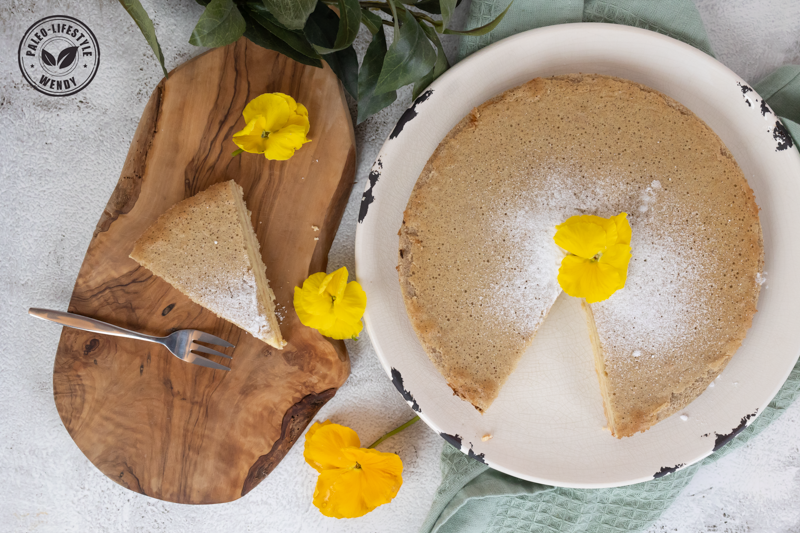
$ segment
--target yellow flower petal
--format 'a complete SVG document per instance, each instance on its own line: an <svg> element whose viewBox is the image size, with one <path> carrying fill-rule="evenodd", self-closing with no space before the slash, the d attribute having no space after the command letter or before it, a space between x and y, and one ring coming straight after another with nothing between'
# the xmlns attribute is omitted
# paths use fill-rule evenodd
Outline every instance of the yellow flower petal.
<svg viewBox="0 0 800 533"><path fill-rule="evenodd" d="M628 268L631 257L631 248L629 244L618 244L611 247L603 253L599 261L600 265L607 265L619 271L621 278L621 285L619 288L623 288L627 280L627 276Z"/></svg>
<svg viewBox="0 0 800 533"><path fill-rule="evenodd" d="M308 111L306 107L303 104L297 103L297 107L295 111L298 115L308 118Z"/></svg>
<svg viewBox="0 0 800 533"><path fill-rule="evenodd" d="M307 108L295 101L292 97L282 93L268 93L259 96L248 103L243 111L246 127L235 134L233 140L240 149L252 153L263 153L266 158L272 160L289 160L303 144L311 141L307 137L310 127Z"/></svg>
<svg viewBox="0 0 800 533"><path fill-rule="evenodd" d="M313 496L313 503L323 515L335 518L354 518L362 516L370 511L360 495L364 491L363 482L363 472L354 468L346 469L328 470L321 472L318 477Z"/></svg>
<svg viewBox="0 0 800 533"><path fill-rule="evenodd" d="M295 287L294 306L299 318L304 325L317 329L322 335L336 339L349 339L358 336L364 327L361 320L366 307L366 295L360 285L355 281L348 283L348 272L345 266L329 274L318 273L311 276L304 282L302 289Z"/></svg>
<svg viewBox="0 0 800 533"><path fill-rule="evenodd" d="M305 114L298 113L291 116L284 129L290 126L296 126L301 129L296 131L302 131L303 136L307 135L310 128L310 122L308 117L307 110L302 105L298 105L298 111L302 110ZM310 142L310 139L306 139L305 142Z"/></svg>
<svg viewBox="0 0 800 533"><path fill-rule="evenodd" d="M333 310L333 300L330 295L324 292L320 292L319 288L327 275L323 272L314 274L305 280L302 289L295 287L293 304L300 320L302 324L315 329L326 328L330 328L335 324L336 320Z"/></svg>
<svg viewBox="0 0 800 533"><path fill-rule="evenodd" d="M291 96L281 93L276 92L271 94L281 97L285 100L289 107L290 113L295 114L299 105Z"/></svg>
<svg viewBox="0 0 800 533"><path fill-rule="evenodd" d="M613 221L616 227L618 236L616 240L616 244L630 244L632 236L632 229L628 220L627 219L627 213L623 212L615 216L611 217L611 221Z"/></svg>
<svg viewBox="0 0 800 533"><path fill-rule="evenodd" d="M284 161L290 159L294 154L296 150L293 148L289 148L279 143L273 142L267 142L265 151L263 152L266 159L278 161Z"/></svg>
<svg viewBox="0 0 800 533"><path fill-rule="evenodd" d="M311 141L304 136L307 130L304 126L300 125L289 124L277 132L270 134L267 140L267 151L272 150L277 150L281 149L293 154L295 150L299 149L304 144Z"/></svg>
<svg viewBox="0 0 800 533"><path fill-rule="evenodd" d="M265 120L261 117L257 117L252 120L240 131L233 135L233 141L237 146L246 152L251 153L263 153L266 148L266 141L268 140L261 135L264 130Z"/></svg>
<svg viewBox="0 0 800 533"><path fill-rule="evenodd" d="M315 295L323 295L325 289L321 289L325 280L327 276L325 272L320 272L310 275L303 283L302 288L303 292Z"/></svg>
<svg viewBox="0 0 800 533"><path fill-rule="evenodd" d="M308 430L306 434L306 440L313 439L319 429L325 426L333 424L330 420L326 420L322 422L315 422Z"/></svg>
<svg viewBox="0 0 800 533"><path fill-rule="evenodd" d="M396 454L385 453L370 449L349 448L344 452L359 467L324 470L319 476L312 501L324 516L339 518L353 518L361 516L390 501L396 496L402 484L402 462Z"/></svg>
<svg viewBox="0 0 800 533"><path fill-rule="evenodd" d="M286 160L293 156L294 152L310 140L305 137L310 127L307 116L295 115L290 117L286 125L276 132L270 133L266 143L265 155L268 159L279 160Z"/></svg>
<svg viewBox="0 0 800 533"><path fill-rule="evenodd" d="M623 272L611 265L584 259L570 254L563 259L559 270L558 281L563 290L571 296L585 298L588 303L593 303L604 300L623 287L625 282L625 276Z"/></svg>
<svg viewBox="0 0 800 533"><path fill-rule="evenodd" d="M337 319L352 322L359 322L363 315L366 307L366 294L358 282L352 281L346 285L343 295L334 302L334 313Z"/></svg>
<svg viewBox="0 0 800 533"><path fill-rule="evenodd" d="M310 124L308 117L295 114L292 116L284 127L277 132L280 133L290 133L294 135L297 135L302 138L302 143L310 142L310 140L305 137L309 130Z"/></svg>
<svg viewBox="0 0 800 533"><path fill-rule="evenodd" d="M315 317L329 317L336 318L333 309L333 302L328 295L318 295L311 293L305 293L301 295L303 305L306 311L307 312ZM326 319L326 323L314 327L327 327L333 322Z"/></svg>
<svg viewBox="0 0 800 533"><path fill-rule="evenodd" d="M244 119L248 123L260 116L265 119L265 130L269 132L277 131L286 125L292 113L288 99L294 102L294 100L280 93L267 93L259 96L248 103L243 112Z"/></svg>
<svg viewBox="0 0 800 533"><path fill-rule="evenodd" d="M557 231L554 237L556 244L565 250L577 256L590 259L611 245L616 244L617 234L616 224L606 219L590 215L572 216L561 225L556 226Z"/></svg>
<svg viewBox="0 0 800 533"><path fill-rule="evenodd" d="M621 270L626 270L628 266L631 256L631 248L629 244L618 244L608 248L605 252L603 252L599 260L599 264L607 264L612 267Z"/></svg>
<svg viewBox="0 0 800 533"><path fill-rule="evenodd" d="M319 289L320 293L324 291L333 296L334 300L343 298L346 289L347 281L349 274L346 267L341 267L341 268L326 276L322 282Z"/></svg>
<svg viewBox="0 0 800 533"><path fill-rule="evenodd" d="M361 320L353 321L336 319L333 325L329 327L318 328L319 332L324 336L339 340L352 339L358 337L363 328L363 324Z"/></svg>
<svg viewBox="0 0 800 533"><path fill-rule="evenodd" d="M627 219L627 214L623 212L608 219L592 215L573 216L556 228L555 242L569 253L563 258L559 272L558 281L563 290L572 296L585 298L587 302L592 303L606 299L619 289L623 288L627 280L627 270L631 255L630 243L632 235L632 229Z"/></svg>
<svg viewBox="0 0 800 533"><path fill-rule="evenodd" d="M315 422L306 434L304 449L304 458L308 464L320 472L327 469L350 468L354 467L354 460L343 452L347 448L359 449L360 441L356 432L345 426L332 423L328 420L322 423Z"/></svg>

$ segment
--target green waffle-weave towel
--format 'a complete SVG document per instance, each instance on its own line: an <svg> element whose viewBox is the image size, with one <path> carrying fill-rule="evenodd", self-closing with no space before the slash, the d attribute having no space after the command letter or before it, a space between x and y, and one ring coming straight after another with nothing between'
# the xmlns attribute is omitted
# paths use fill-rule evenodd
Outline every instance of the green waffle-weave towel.
<svg viewBox="0 0 800 533"><path fill-rule="evenodd" d="M535 533L542 532L576 533L641 531L658 519L688 483L698 469L741 446L775 420L800 394L800 364L799 362L778 394L760 416L729 444L699 463L653 481L612 489L565 489L523 481L493 470L447 445L443 448L441 465L443 480L421 531L438 533L517 532ZM713 52L698 12L690 0L516 0L507 15L495 30L488 35L462 38L460 49L461 58L493 42L525 30L562 23L583 22L600 22L624 24L659 32L690 44L713 56ZM788 64L753 86L783 121L796 143L800 138L800 66ZM466 28L478 27L492 20L506 8L508 0L473 0Z"/></svg>

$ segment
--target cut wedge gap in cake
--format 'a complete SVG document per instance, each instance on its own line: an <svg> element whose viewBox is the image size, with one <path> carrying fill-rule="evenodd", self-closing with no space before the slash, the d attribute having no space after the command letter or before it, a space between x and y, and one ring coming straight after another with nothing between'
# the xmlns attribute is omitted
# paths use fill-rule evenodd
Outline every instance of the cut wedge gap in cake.
<svg viewBox="0 0 800 533"><path fill-rule="evenodd" d="M257 238L251 222L251 214L244 203L242 187L231 180L213 185L206 190L176 204L159 217L136 242L130 257L197 303L277 349L282 349L287 343L282 337L275 313L274 294L269 285Z"/></svg>

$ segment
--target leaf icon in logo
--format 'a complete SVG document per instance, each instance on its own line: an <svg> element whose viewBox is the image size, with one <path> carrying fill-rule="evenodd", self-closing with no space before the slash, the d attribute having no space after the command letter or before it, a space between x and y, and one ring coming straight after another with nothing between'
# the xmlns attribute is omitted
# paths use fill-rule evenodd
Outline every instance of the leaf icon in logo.
<svg viewBox="0 0 800 533"><path fill-rule="evenodd" d="M77 56L78 46L74 46L63 49L59 54L57 62L59 69L63 69L67 68L73 64Z"/></svg>
<svg viewBox="0 0 800 533"><path fill-rule="evenodd" d="M53 55L46 50L42 49L42 60L46 66L55 66L56 64L56 60Z"/></svg>

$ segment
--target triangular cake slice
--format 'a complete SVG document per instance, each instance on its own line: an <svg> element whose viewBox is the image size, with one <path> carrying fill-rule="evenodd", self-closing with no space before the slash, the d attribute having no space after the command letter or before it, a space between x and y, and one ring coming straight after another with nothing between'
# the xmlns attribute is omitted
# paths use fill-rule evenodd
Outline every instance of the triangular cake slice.
<svg viewBox="0 0 800 533"><path fill-rule="evenodd" d="M206 308L275 348L281 349L287 344L282 338L275 312L274 294L269 285L258 242L251 221L251 214L244 202L242 188L232 180L213 185L206 190L176 204L159 217L136 242L130 257L169 283L196 303Z"/></svg>

